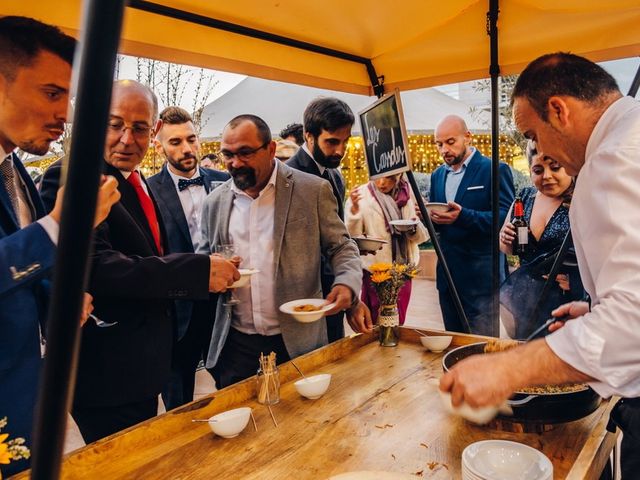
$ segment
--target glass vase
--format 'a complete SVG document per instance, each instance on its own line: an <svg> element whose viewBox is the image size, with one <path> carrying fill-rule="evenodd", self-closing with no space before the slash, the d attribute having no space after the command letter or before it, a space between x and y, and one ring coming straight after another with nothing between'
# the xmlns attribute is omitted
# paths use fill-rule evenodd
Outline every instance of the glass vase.
<svg viewBox="0 0 640 480"><path fill-rule="evenodd" d="M390 305L381 305L378 318L379 332L379 342L381 346L393 347L398 345L399 337L399 314L397 304L392 304Z"/></svg>
<svg viewBox="0 0 640 480"><path fill-rule="evenodd" d="M277 367L267 371L265 371L258 369L256 379L257 399L260 404L269 405L273 405L278 403L280 399L280 388L279 371Z"/></svg>

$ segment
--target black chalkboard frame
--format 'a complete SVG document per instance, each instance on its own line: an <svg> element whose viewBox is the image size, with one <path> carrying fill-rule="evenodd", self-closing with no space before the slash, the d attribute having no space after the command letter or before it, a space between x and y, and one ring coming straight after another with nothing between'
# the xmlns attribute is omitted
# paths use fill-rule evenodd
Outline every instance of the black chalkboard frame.
<svg viewBox="0 0 640 480"><path fill-rule="evenodd" d="M372 104L358 113L363 139L363 147L370 180L409 171L411 170L411 163L408 139L405 125L403 112L399 90L393 92L382 97ZM376 168L376 160L372 154L369 147L369 142L373 140L373 135L366 120L367 114L373 111L382 111L382 109L387 109L388 102L395 102L396 109L388 109L393 115L392 121L395 129L399 128L401 133L400 138L405 154L403 164L395 165L391 168L381 169Z"/></svg>

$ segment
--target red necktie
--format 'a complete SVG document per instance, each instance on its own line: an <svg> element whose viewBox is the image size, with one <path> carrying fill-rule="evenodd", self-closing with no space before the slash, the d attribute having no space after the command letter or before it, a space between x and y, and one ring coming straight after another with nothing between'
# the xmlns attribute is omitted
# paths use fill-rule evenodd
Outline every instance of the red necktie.
<svg viewBox="0 0 640 480"><path fill-rule="evenodd" d="M145 191L142 185L139 172L134 171L128 176L128 181L135 189L139 201L148 223L157 248L161 255L163 251L161 244L159 226L155 209L152 201L149 195Z"/></svg>

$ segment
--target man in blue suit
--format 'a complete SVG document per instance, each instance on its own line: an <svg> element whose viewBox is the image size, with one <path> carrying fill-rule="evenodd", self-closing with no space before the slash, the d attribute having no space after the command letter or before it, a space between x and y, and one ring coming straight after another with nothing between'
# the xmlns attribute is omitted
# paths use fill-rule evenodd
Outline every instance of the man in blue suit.
<svg viewBox="0 0 640 480"><path fill-rule="evenodd" d="M488 335L492 334L491 309L492 262L491 245L492 213L491 196L491 160L471 146L471 134L462 118L452 115L441 120L435 130L435 142L445 163L432 173L429 201L447 203L450 208L447 212L430 212L431 218L436 225L444 255L473 333ZM458 315L440 264L437 270L437 284L441 309L446 330L463 332L467 330ZM514 199L514 188L512 174L508 166L501 162L500 167L499 198L500 224L502 224Z"/></svg>
<svg viewBox="0 0 640 480"><path fill-rule="evenodd" d="M50 214L46 215L35 186L14 151L17 147L31 154L44 155L51 144L63 133L67 112L72 60L76 41L56 28L28 18L8 16L0 19L0 419L7 417L9 438L23 437L30 449L33 412L36 400L41 359L41 336L47 311L47 279L54 262L62 202L59 193ZM110 206L119 199L116 180L110 177L103 185L99 202L96 217L97 224L107 216ZM28 461L22 460L3 466L3 474L10 475L28 467Z"/></svg>
<svg viewBox="0 0 640 480"><path fill-rule="evenodd" d="M200 145L191 116L184 109L177 107L168 107L159 114L162 125L155 139L155 150L167 160L161 171L148 179L148 184L156 200L167 233L168 249L170 253L194 253L200 244L201 228L201 212L205 197L217 182L223 182L230 178L227 173L199 167ZM175 344L173 352L170 379L162 395L167 411L193 400L196 367L200 361L206 359L213 325L213 314L207 301L175 300L176 318L174 337Z"/></svg>

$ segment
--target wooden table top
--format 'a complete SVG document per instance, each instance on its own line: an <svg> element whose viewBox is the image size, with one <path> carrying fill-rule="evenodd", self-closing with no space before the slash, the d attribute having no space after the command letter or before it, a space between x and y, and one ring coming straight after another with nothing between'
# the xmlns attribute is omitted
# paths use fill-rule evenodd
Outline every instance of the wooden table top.
<svg viewBox="0 0 640 480"><path fill-rule="evenodd" d="M432 479L460 479L462 450L472 442L488 439L501 439L517 441L537 448L552 460L556 479L597 479L616 438L605 430L611 402L603 402L598 410L582 420L559 425L543 434L507 432L476 426L446 413L436 390L426 380L442 376L441 354L425 352L413 331L402 328L402 339L398 348L380 347L373 335L360 335L345 339L294 360L306 374L332 373L331 386L323 397L314 401L301 398L292 386L298 375L290 364L281 365L281 402L271 408L280 426L275 427L266 408L255 400L255 378L249 379L71 453L64 460L62 477L68 479L237 479L324 479L343 472L369 470L401 472ZM215 436L206 423L192 423L191 419L204 418L240 406L252 406L258 429L257 433L251 424L235 439L225 439ZM478 341L477 337L456 334L452 347Z"/></svg>

